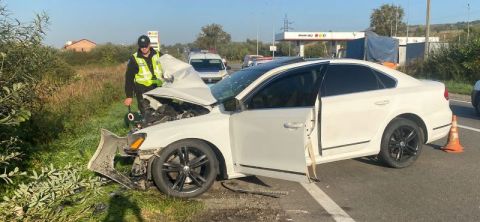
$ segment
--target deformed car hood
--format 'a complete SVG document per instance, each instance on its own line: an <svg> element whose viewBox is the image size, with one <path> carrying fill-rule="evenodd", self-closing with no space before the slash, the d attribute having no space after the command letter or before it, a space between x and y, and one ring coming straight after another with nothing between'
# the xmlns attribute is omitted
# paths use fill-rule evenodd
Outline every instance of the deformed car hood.
<svg viewBox="0 0 480 222"><path fill-rule="evenodd" d="M164 82L163 86L144 93L146 95L156 97L170 98L179 100L204 106L209 106L217 102L217 101L212 94L210 89L201 79L198 72L194 70L191 65L175 58L170 55L166 54L160 57L160 62L163 69L165 78L173 78L173 82Z"/></svg>

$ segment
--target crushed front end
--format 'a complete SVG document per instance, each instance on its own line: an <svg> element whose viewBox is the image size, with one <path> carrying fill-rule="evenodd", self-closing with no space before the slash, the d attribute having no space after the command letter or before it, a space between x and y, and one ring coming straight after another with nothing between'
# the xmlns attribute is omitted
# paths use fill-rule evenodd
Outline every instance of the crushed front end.
<svg viewBox="0 0 480 222"><path fill-rule="evenodd" d="M97 172L123 185L128 188L137 189L145 189L146 169L146 160L141 160L138 152L131 146L139 146L144 138L139 134L129 134L129 137L133 137L133 135L137 138L120 137L105 129L101 129L101 139L98 147L95 153L88 163L88 169ZM114 167L114 161L117 154L123 157L135 158L132 167L131 175L126 176L119 172ZM134 180L131 178L137 178Z"/></svg>
<svg viewBox="0 0 480 222"><path fill-rule="evenodd" d="M166 122L207 114L209 110L203 107L180 101L162 98L153 98L147 96L150 108L146 109L145 116L129 112L125 118L126 126L131 129L126 137L120 137L105 129L101 129L101 139L99 144L95 153L88 163L88 169L101 174L129 188L136 189L145 189L151 179L149 169L154 157L161 147L155 150L142 150L140 147L147 136L145 133L139 133L138 130L148 127ZM114 162L116 156L133 159L132 167L128 176L121 173L114 168L115 164Z"/></svg>

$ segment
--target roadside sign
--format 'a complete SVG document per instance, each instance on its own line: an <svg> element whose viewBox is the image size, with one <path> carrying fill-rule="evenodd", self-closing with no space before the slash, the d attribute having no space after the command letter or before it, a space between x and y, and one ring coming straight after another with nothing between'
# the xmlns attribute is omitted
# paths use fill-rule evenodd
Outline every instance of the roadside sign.
<svg viewBox="0 0 480 222"><path fill-rule="evenodd" d="M277 51L277 46L272 45L271 47L270 45L270 51L274 51L272 52Z"/></svg>
<svg viewBox="0 0 480 222"><path fill-rule="evenodd" d="M151 47L155 49L157 52L160 51L160 42L159 38L158 31L149 31L148 30L147 35L150 39Z"/></svg>

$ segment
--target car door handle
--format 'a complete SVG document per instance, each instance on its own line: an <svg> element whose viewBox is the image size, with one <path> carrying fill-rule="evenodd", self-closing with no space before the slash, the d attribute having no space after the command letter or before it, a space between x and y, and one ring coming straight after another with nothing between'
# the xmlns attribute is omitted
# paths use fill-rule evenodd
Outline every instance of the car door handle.
<svg viewBox="0 0 480 222"><path fill-rule="evenodd" d="M385 105L389 104L389 100L382 100L381 101L377 101L376 100L375 105Z"/></svg>
<svg viewBox="0 0 480 222"><path fill-rule="evenodd" d="M284 128L291 129L296 129L304 127L304 123L298 122L287 122L289 123L284 123Z"/></svg>

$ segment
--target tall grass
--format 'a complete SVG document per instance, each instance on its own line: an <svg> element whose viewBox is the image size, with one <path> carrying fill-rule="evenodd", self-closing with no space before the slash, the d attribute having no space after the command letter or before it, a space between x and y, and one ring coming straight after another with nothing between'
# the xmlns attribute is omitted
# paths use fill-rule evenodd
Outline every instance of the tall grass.
<svg viewBox="0 0 480 222"><path fill-rule="evenodd" d="M444 82L449 92L454 93L466 95L470 95L472 91L473 87L473 85L471 84L450 80Z"/></svg>
<svg viewBox="0 0 480 222"><path fill-rule="evenodd" d="M104 67L99 67L87 68L81 67L76 70L75 80L70 84L63 87L49 97L45 98L45 102L51 110L58 112L67 108L78 102L93 101L101 99L107 99L105 95L98 94L105 91L106 87L110 87L115 92L108 96L112 96L110 101L115 100L120 98L124 83L124 77L125 65L116 65L118 66ZM103 101L104 104L110 102L108 101ZM94 104L98 106L103 104ZM96 107L87 107L91 109ZM82 100L84 101L78 101L78 99Z"/></svg>
<svg viewBox="0 0 480 222"><path fill-rule="evenodd" d="M112 104L120 104L123 97L124 74L125 65L121 65L106 67L77 67L75 79L69 84L62 87L47 97L42 98L43 106L39 112L32 116L29 126L25 127L27 135L31 138L31 142L36 145L35 151L35 155L39 154L48 156L52 153L54 154L65 147L70 147L63 144L60 148L57 141L67 138L74 138L83 133L82 131L95 116L107 113ZM34 157L32 161L36 161Z"/></svg>

